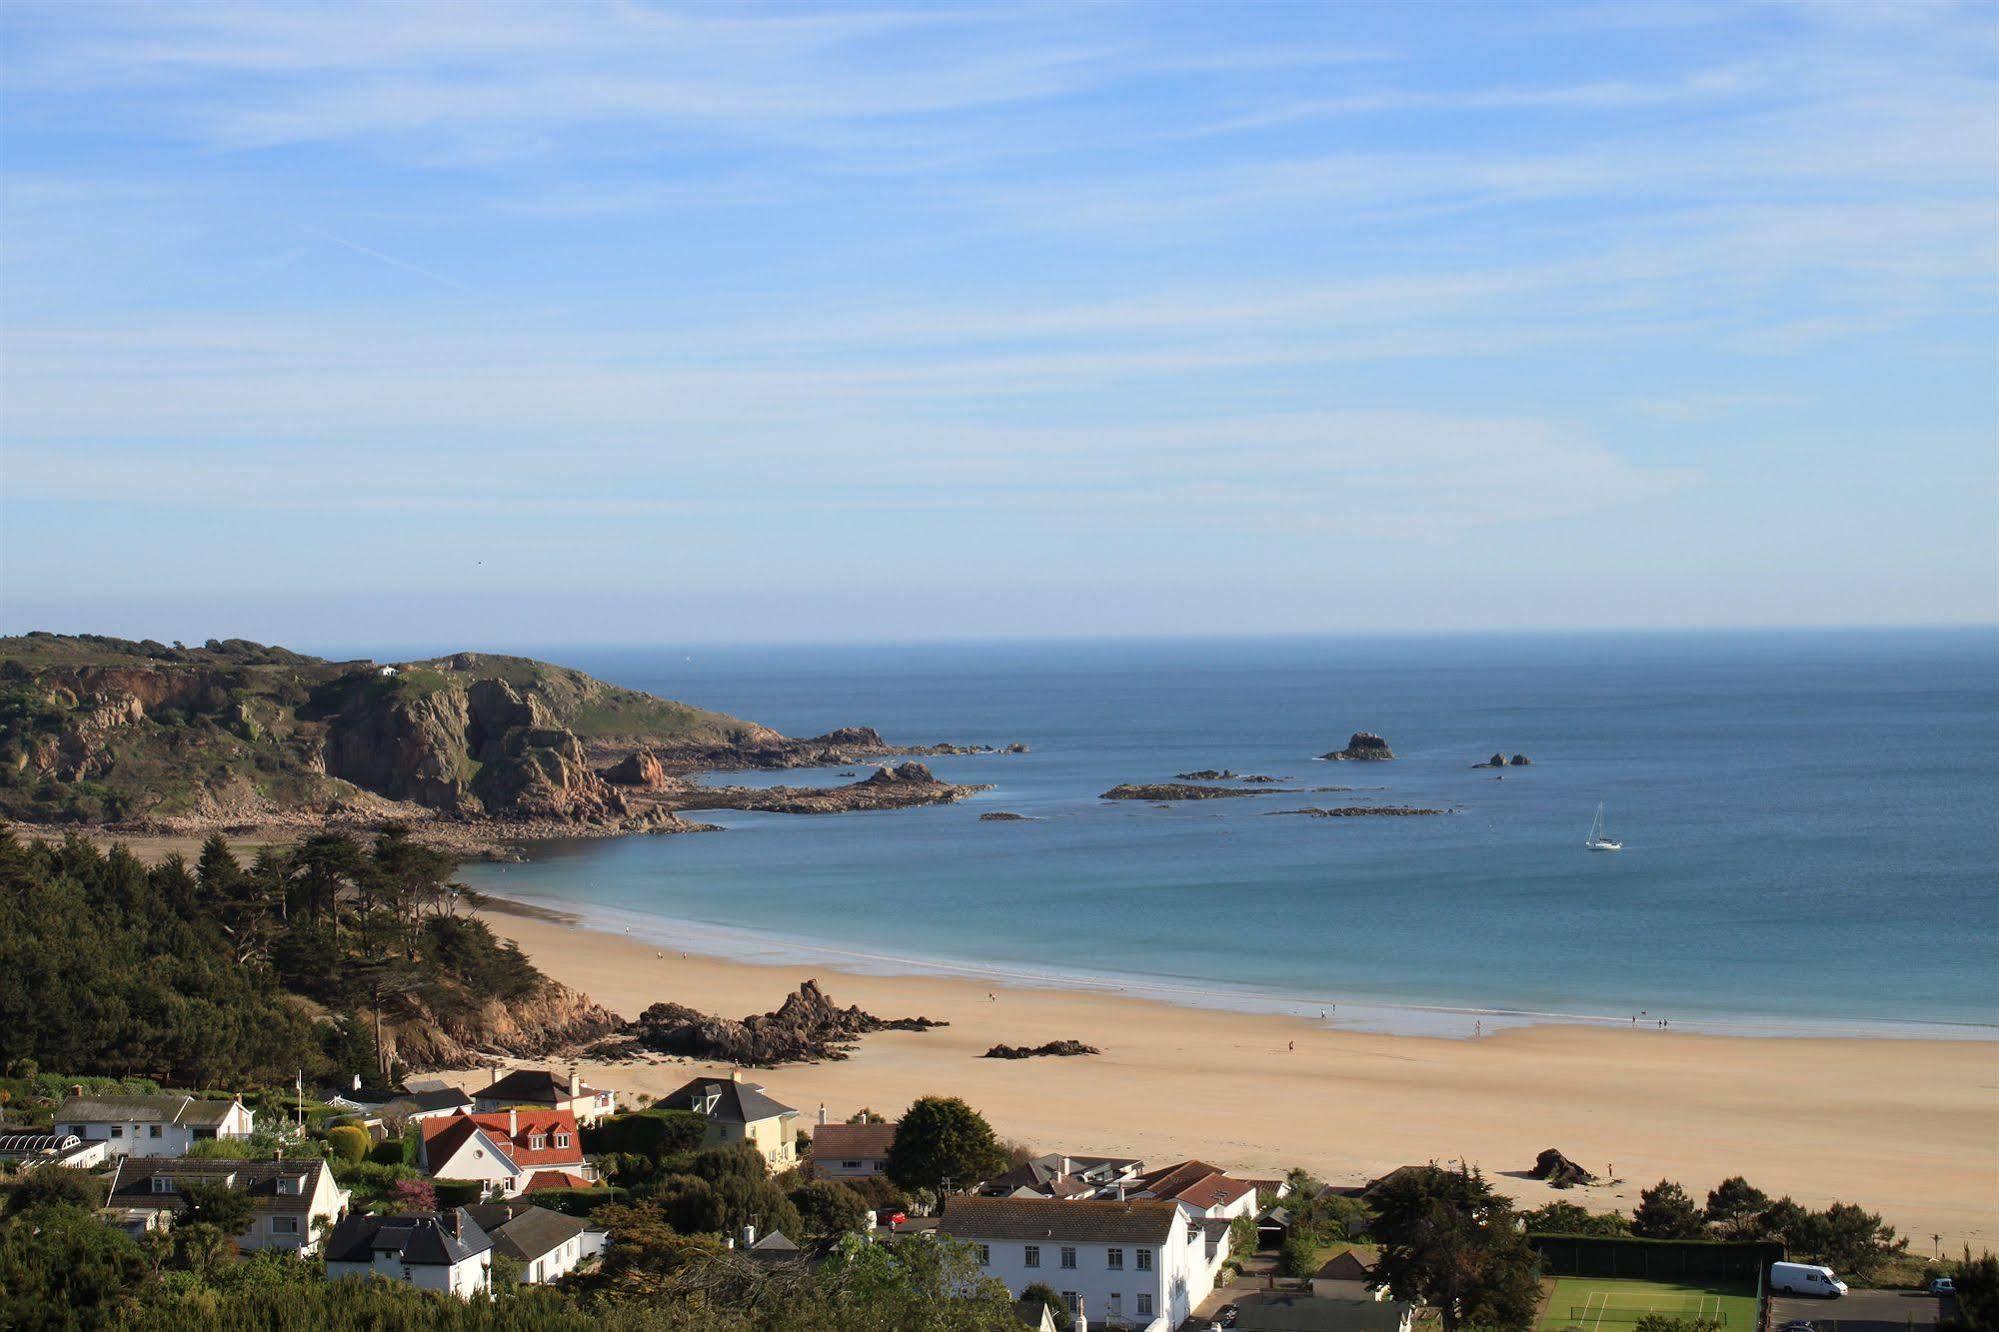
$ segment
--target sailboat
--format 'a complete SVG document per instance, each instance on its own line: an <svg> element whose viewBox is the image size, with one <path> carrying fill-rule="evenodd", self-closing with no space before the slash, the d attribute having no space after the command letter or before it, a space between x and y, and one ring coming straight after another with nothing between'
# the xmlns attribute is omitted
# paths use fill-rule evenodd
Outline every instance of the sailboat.
<svg viewBox="0 0 1999 1332"><path fill-rule="evenodd" d="M1599 851L1620 851L1623 843L1608 837L1605 830L1604 807L1601 801L1585 845L1589 849Z"/></svg>

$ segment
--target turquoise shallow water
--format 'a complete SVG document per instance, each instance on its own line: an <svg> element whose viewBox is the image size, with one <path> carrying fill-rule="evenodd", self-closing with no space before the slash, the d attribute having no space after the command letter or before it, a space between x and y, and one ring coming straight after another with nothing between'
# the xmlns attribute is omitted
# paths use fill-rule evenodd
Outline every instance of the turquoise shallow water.
<svg viewBox="0 0 1999 1332"><path fill-rule="evenodd" d="M868 723L896 741L1028 741L1031 755L933 760L941 775L997 788L959 807L836 817L724 814L725 834L554 844L527 865L465 867L480 889L569 906L612 926L691 949L889 969L935 964L1018 979L1092 983L1197 1002L1333 1014L1354 1025L1447 1031L1553 1013L1623 1022L1640 1010L1685 1025L1747 1030L1993 1034L1999 992L1999 631L1942 630L826 647L548 650L546 654L614 681L747 716L797 735ZM1364 790L1155 807L1096 800L1109 787L1208 766ZM1373 801L1451 807L1449 818L1332 820L1262 817L1269 810ZM1386 735L1399 757L1386 765L1315 762L1361 729ZM1580 845L1600 800L1625 851L1594 855ZM1496 750L1533 757L1501 782L1469 765ZM979 823L996 808L1032 815L1033 823ZM836 776L795 772L744 779L798 782Z"/></svg>

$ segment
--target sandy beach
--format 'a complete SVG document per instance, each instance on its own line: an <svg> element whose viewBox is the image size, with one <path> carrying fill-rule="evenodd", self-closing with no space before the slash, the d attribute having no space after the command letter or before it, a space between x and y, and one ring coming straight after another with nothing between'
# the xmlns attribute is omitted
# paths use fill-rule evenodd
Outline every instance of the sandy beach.
<svg viewBox="0 0 1999 1332"><path fill-rule="evenodd" d="M629 1016L662 999L733 1017L769 1010L810 974L837 1000L886 1017L927 1016L952 1025L925 1033L888 1032L867 1038L849 1061L753 1073L809 1125L822 1102L836 1121L866 1105L893 1117L919 1094L956 1093L985 1113L1002 1136L1047 1151L1140 1156L1152 1163L1192 1157L1258 1176L1299 1164L1334 1182L1359 1182L1402 1163L1465 1158L1530 1206L1565 1198L1598 1210L1635 1205L1639 1189L1671 1176L1698 1196L1732 1173L1813 1207L1846 1200L1883 1213L1922 1252L1999 1245L1999 1042L1745 1037L1548 1025L1511 1029L1473 1040L1344 1032L1312 1020L1188 1008L1115 995L1004 987L951 977L845 975L827 967L763 966L690 955L557 921L489 911L487 918L549 974ZM611 1088L658 1094L717 1066L675 1061L594 1068ZM1558 1193L1522 1174L1550 1146L1598 1171L1614 1167L1617 1182ZM1026 1045L1073 1038L1102 1048L1101 1057L999 1061L977 1057L995 1043Z"/></svg>

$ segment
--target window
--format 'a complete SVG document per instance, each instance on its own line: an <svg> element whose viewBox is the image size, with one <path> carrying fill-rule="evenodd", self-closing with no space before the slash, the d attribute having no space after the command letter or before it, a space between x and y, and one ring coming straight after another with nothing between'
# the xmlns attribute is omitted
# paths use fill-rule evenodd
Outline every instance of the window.
<svg viewBox="0 0 1999 1332"><path fill-rule="evenodd" d="M1028 1268L1038 1268L1040 1264L1040 1248L1036 1245L1025 1245L1024 1250L1024 1266Z"/></svg>
<svg viewBox="0 0 1999 1332"><path fill-rule="evenodd" d="M1122 1270L1124 1266L1124 1249L1117 1247L1111 1247L1106 1252L1108 1270Z"/></svg>
<svg viewBox="0 0 1999 1332"><path fill-rule="evenodd" d="M302 1193L303 1182L302 1177L280 1177L275 1181L276 1193L295 1196Z"/></svg>
<svg viewBox="0 0 1999 1332"><path fill-rule="evenodd" d="M546 1145L546 1136L540 1133L530 1134L529 1145L530 1150L543 1150Z"/></svg>
<svg viewBox="0 0 1999 1332"><path fill-rule="evenodd" d="M1149 1317L1153 1315L1153 1297L1150 1293L1142 1292L1136 1295L1136 1314L1142 1317Z"/></svg>
<svg viewBox="0 0 1999 1332"><path fill-rule="evenodd" d="M1153 1271L1153 1251L1149 1248L1140 1248L1135 1251L1137 1271Z"/></svg>
<svg viewBox="0 0 1999 1332"><path fill-rule="evenodd" d="M290 1216L275 1216L270 1219L270 1229L272 1233L294 1235L299 1233L299 1223L298 1218Z"/></svg>
<svg viewBox="0 0 1999 1332"><path fill-rule="evenodd" d="M842 1161L840 1164L843 1169L850 1169L857 1170L862 1168L862 1162L857 1160Z"/></svg>
<svg viewBox="0 0 1999 1332"><path fill-rule="evenodd" d="M151 1181L152 1192L156 1194L170 1194L175 1192L175 1181L170 1177L162 1175L154 1175Z"/></svg>
<svg viewBox="0 0 1999 1332"><path fill-rule="evenodd" d="M110 1131L110 1138L117 1139L124 1137L124 1131L122 1126L111 1126Z"/></svg>
<svg viewBox="0 0 1999 1332"><path fill-rule="evenodd" d="M1108 1297L1108 1314L1114 1318L1121 1316L1121 1292L1109 1292Z"/></svg>
<svg viewBox="0 0 1999 1332"><path fill-rule="evenodd" d="M1072 1315L1078 1311L1080 1300L1078 1293L1074 1291L1062 1291L1061 1296L1062 1302Z"/></svg>
<svg viewBox="0 0 1999 1332"><path fill-rule="evenodd" d="M988 1245L979 1243L976 1247L978 1260L981 1267L990 1265L990 1249Z"/></svg>
<svg viewBox="0 0 1999 1332"><path fill-rule="evenodd" d="M570 1145L571 1135L565 1132L557 1132L555 1135L555 1147L567 1149Z"/></svg>
<svg viewBox="0 0 1999 1332"><path fill-rule="evenodd" d="M162 1137L163 1130L161 1125L156 1124L148 1126L148 1136L153 1139L158 1139Z"/></svg>
<svg viewBox="0 0 1999 1332"><path fill-rule="evenodd" d="M1062 1246L1060 1252L1060 1266L1064 1269L1074 1269L1077 1265L1077 1250L1072 1246Z"/></svg>

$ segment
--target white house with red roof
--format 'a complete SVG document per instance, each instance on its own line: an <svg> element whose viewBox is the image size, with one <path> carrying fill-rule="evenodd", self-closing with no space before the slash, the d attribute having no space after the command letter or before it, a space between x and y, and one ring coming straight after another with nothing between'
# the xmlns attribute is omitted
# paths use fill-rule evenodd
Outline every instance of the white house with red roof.
<svg viewBox="0 0 1999 1332"><path fill-rule="evenodd" d="M1176 1202L1191 1219L1232 1219L1238 1216L1255 1214L1258 1200L1257 1187L1253 1181L1233 1178L1217 1168L1201 1161L1186 1161L1141 1175L1124 1189L1126 1197L1164 1199Z"/></svg>
<svg viewBox="0 0 1999 1332"><path fill-rule="evenodd" d="M597 1183L597 1170L584 1159L576 1117L569 1112L511 1108L503 1112L467 1114L421 1121L420 1166L434 1178L481 1183L489 1195L509 1198L546 1188L589 1187Z"/></svg>

